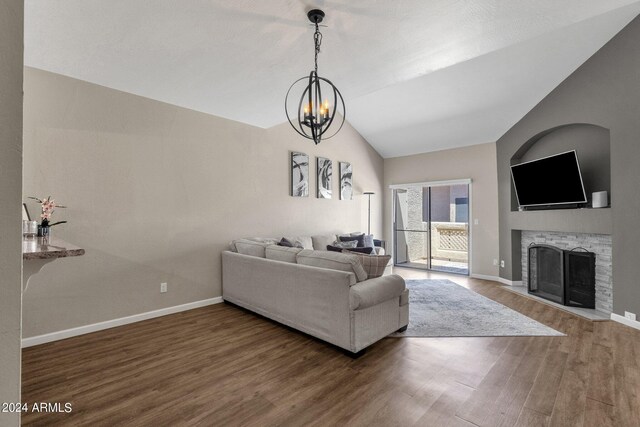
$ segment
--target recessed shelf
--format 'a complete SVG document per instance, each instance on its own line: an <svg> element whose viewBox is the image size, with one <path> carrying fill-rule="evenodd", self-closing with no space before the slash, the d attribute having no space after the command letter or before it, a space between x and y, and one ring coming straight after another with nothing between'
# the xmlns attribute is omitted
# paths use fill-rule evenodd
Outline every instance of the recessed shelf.
<svg viewBox="0 0 640 427"><path fill-rule="evenodd" d="M516 230L548 231L603 234L612 234L612 219L611 208L583 208L578 209L537 210L531 211L513 211L509 213L511 229Z"/></svg>
<svg viewBox="0 0 640 427"><path fill-rule="evenodd" d="M526 210L512 209L511 212L523 212L527 213L536 212L543 212L564 211L568 211L591 210L602 210L611 209L611 205L606 207L598 208L589 207L573 208L567 208L545 209L532 209Z"/></svg>

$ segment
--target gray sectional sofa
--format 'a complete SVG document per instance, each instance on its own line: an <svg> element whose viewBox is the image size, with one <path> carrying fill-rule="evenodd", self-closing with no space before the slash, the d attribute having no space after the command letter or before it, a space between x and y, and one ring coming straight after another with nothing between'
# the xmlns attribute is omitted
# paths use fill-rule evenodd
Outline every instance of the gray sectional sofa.
<svg viewBox="0 0 640 427"><path fill-rule="evenodd" d="M408 291L402 278L397 275L384 275L380 277L369 278L362 264L360 256L323 250L282 247L274 244L274 239L238 239L232 243L230 249L222 253L223 277L223 299L227 301L340 347L352 353L359 353L368 346L398 330L406 328L408 321ZM327 236L314 236L309 242L317 241L319 245L326 245Z"/></svg>

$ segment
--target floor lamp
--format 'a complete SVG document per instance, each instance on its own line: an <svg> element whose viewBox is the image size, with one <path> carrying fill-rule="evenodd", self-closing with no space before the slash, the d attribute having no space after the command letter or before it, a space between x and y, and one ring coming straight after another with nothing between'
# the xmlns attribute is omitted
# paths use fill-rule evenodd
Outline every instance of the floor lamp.
<svg viewBox="0 0 640 427"><path fill-rule="evenodd" d="M368 228L367 235L370 235L371 213L371 196L375 194L374 192L364 192L363 195L367 195L368 197Z"/></svg>

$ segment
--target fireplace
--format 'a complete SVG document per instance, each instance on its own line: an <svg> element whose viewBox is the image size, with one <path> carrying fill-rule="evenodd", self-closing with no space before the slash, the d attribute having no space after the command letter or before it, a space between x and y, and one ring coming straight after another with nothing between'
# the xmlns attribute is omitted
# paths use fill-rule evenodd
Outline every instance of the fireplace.
<svg viewBox="0 0 640 427"><path fill-rule="evenodd" d="M568 306L587 308L595 308L595 254L579 248L568 250L561 249L550 245L540 244L531 244L528 249L528 293Z"/></svg>

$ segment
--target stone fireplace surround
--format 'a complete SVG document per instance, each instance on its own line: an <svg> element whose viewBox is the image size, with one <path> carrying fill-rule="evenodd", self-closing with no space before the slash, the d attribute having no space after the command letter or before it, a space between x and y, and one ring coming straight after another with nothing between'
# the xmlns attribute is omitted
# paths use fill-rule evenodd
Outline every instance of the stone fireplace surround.
<svg viewBox="0 0 640 427"><path fill-rule="evenodd" d="M537 231L530 231L522 230L521 235L522 261L522 283L526 287L528 283L528 248L531 243L551 245L563 249L571 249L580 247L596 254L596 310L609 315L612 311L613 306L612 253L612 240L610 235L602 234L559 232Z"/></svg>

